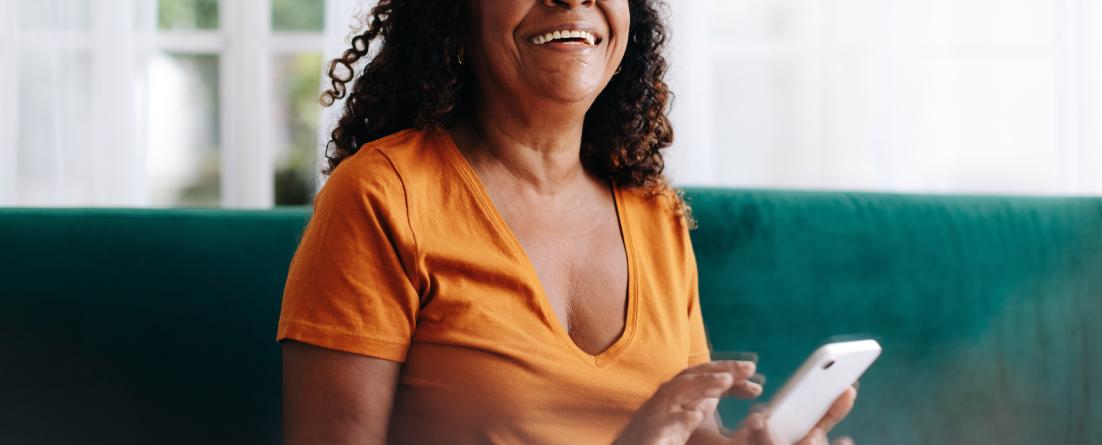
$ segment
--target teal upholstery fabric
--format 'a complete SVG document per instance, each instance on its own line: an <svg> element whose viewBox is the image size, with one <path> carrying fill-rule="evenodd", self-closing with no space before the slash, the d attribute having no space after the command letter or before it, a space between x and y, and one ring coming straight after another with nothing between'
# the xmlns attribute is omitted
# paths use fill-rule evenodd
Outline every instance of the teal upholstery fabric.
<svg viewBox="0 0 1102 445"><path fill-rule="evenodd" d="M863 379L857 409L839 429L865 444L1102 443L1102 295L1102 198L935 196L854 193L692 189L688 193L700 226L694 233L705 319L714 350L757 351L770 395L816 345L835 335L864 335L879 338L886 351ZM288 263L309 216L308 208L259 211L91 209L0 209L0 443L277 443L280 439L279 349L273 338ZM726 419L743 415L746 405L724 405Z"/></svg>
<svg viewBox="0 0 1102 445"><path fill-rule="evenodd" d="M280 354L273 337L287 267L310 212L303 208L270 211L1 209L0 214L0 380L0 444L129 444L280 443Z"/></svg>
<svg viewBox="0 0 1102 445"><path fill-rule="evenodd" d="M701 278L702 307L713 349L758 352L769 396L818 344L835 335L857 334L878 338L885 351L861 381L858 406L838 431L854 435L859 444L1102 444L1102 212L1102 199L1066 198L935 196L808 192L698 190L690 196L700 227L692 234ZM727 410L725 420L746 411Z"/></svg>

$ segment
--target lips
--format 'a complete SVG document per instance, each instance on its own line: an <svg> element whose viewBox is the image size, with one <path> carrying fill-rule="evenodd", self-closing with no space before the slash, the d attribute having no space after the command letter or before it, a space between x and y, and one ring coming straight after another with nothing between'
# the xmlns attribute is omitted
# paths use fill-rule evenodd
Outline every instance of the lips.
<svg viewBox="0 0 1102 445"><path fill-rule="evenodd" d="M594 47L601 45L604 39L597 27L587 21L579 20L573 21L560 22L531 34L527 38L528 42L537 46L551 45L563 49L571 47L579 48Z"/></svg>
<svg viewBox="0 0 1102 445"><path fill-rule="evenodd" d="M564 28L559 30L549 31L529 38L530 42L537 45L543 45L551 43L570 44L582 44L590 46L596 46L598 39L595 33L585 30Z"/></svg>

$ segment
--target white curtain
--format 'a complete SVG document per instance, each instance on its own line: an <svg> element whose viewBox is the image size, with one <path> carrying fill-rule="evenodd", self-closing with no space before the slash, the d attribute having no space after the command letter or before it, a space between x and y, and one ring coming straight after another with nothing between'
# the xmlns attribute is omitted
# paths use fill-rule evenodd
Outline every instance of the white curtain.
<svg viewBox="0 0 1102 445"><path fill-rule="evenodd" d="M0 205L31 206L142 206L146 201L142 123L145 82L141 60L153 23L149 0L0 0L0 34L3 62L0 66Z"/></svg>
<svg viewBox="0 0 1102 445"><path fill-rule="evenodd" d="M941 192L1102 194L1102 32L1102 0L672 0L674 31L671 80L677 96L673 111L678 140L669 153L669 172L677 183L695 185Z"/></svg>

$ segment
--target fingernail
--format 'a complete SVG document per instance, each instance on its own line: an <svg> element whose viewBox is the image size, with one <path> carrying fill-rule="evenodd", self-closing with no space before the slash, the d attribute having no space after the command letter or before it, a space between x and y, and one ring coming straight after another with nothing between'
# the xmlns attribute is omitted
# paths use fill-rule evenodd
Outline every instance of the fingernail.
<svg viewBox="0 0 1102 445"><path fill-rule="evenodd" d="M763 390L762 386L756 383L749 381L748 380L745 384L747 389L752 392L756 394L762 392Z"/></svg>
<svg viewBox="0 0 1102 445"><path fill-rule="evenodd" d="M739 361L738 366L741 370L746 371L750 371L754 370L756 366L753 362L747 361Z"/></svg>
<svg viewBox="0 0 1102 445"><path fill-rule="evenodd" d="M764 426L764 420L760 414L752 414L748 420L749 427L753 430L761 430Z"/></svg>

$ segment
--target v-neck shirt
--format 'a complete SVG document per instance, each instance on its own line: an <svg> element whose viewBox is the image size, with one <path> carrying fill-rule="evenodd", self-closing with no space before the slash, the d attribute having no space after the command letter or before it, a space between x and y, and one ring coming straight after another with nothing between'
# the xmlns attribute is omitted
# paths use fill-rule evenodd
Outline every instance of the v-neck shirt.
<svg viewBox="0 0 1102 445"><path fill-rule="evenodd" d="M496 208L475 172L444 130L405 130L364 145L335 169L315 200L314 212L290 265L276 337L403 363L388 436L391 443L610 443L636 410L664 382L688 366L710 359L699 306L696 264L684 219L674 213L670 196L648 196L640 189L612 186L628 270L627 310L623 331L610 347L593 356L576 345L551 308L535 269L521 245Z"/></svg>

